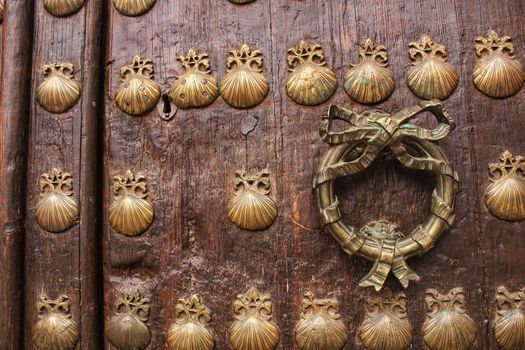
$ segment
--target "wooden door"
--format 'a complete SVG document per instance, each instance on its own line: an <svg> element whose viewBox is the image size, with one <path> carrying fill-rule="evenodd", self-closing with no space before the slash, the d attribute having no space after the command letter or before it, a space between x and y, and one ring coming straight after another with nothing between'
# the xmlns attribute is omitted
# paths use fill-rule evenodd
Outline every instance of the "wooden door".
<svg viewBox="0 0 525 350"><path fill-rule="evenodd" d="M0 173L1 188L0 283L2 305L0 349L32 349L39 316L36 306L42 292L54 299L66 294L79 334L76 349L115 349L103 334L117 312L116 304L124 296L137 289L146 307L141 321L152 332L148 349L166 349L169 329L176 319L179 300L197 294L212 316L207 324L217 349L229 349L229 328L235 321L234 301L253 287L271 298L272 318L280 333L277 349L299 349L293 332L299 322L305 293L337 301L348 336L344 349L365 349L359 328L366 318L368 302L386 293L357 286L373 264L345 253L333 237L321 226L312 183L327 147L319 135L320 116L330 103L358 112L377 107L392 114L421 102L404 83L410 62L408 45L426 33L447 47L448 61L459 71L459 86L443 104L457 127L439 143L459 177L460 188L455 205L455 224L428 253L408 261L422 279L406 288L406 320L412 329L409 349L426 349L423 326L427 319L426 290L435 289L444 295L458 286L464 290L464 307L476 328L472 349L498 349L493 327L497 314L496 291L501 285L514 292L523 286L525 243L524 223L499 220L487 211L483 197L489 181L487 166L508 149L515 155L525 154L524 92L499 100L480 93L471 81L476 58L473 39L491 30L512 37L517 59L525 63L524 1L375 1L261 0L242 5L223 0L158 0L146 14L130 18L117 11L111 1L87 0L83 8L69 17L55 18L46 11L41 1L7 1L2 30L2 67ZM178 109L171 120L162 119L159 111L169 106L163 96L158 107L142 116L132 116L119 109L115 101L121 78L121 68L130 64L135 55L152 60L155 79L164 95L184 70L177 58L191 49L209 53L212 74L220 81L226 74L227 53L245 43L262 52L264 74L269 82L269 92L263 102L253 108L235 109L220 98L205 108ZM375 219L388 219L406 233L424 221L429 211L435 180L429 173L406 169L394 160L379 160L362 173L338 180L335 187L345 221L358 228ZM340 84L334 96L320 106L300 106L286 95L287 50L302 41L321 44L328 67L334 71ZM234 192L232 184L236 170L256 171L267 168L272 192L279 217L268 229L257 231L242 230L227 219L227 205ZM385 45L396 88L387 101L371 106L355 103L342 87L350 64L358 62L359 46L367 37ZM80 208L78 223L63 233L48 233L34 219L39 196L39 176L54 167L71 173L74 196ZM108 216L114 199L115 176L124 176L128 169L144 178L147 188L146 201L153 206L154 222L140 235L124 235L114 230ZM81 85L81 100L65 114L50 114L35 103L42 64L67 61L75 64L75 78ZM404 290L391 275L385 286L395 294ZM423 116L416 123L430 127L432 122Z"/></svg>

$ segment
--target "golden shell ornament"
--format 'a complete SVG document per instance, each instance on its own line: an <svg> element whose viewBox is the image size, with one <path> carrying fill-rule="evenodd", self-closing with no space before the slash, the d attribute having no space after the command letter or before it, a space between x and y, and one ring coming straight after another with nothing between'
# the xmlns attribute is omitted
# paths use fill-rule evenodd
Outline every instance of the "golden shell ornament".
<svg viewBox="0 0 525 350"><path fill-rule="evenodd" d="M312 293L308 292L304 296L301 308L301 319L297 324L295 328L295 339L298 346L301 350L339 350L343 348L347 340L348 334L339 312L339 301L332 299L316 299Z"/></svg>
<svg viewBox="0 0 525 350"><path fill-rule="evenodd" d="M203 305L199 296L195 294L186 299L180 299L176 307L176 321L170 328L167 335L168 349L171 350L212 350L215 343L212 333L208 330L206 326L211 319L211 314L209 309Z"/></svg>
<svg viewBox="0 0 525 350"><path fill-rule="evenodd" d="M455 90L459 82L459 76L456 70L451 64L447 62L447 52L445 46L435 42L429 35L423 34L418 41L409 44L409 54L412 61L412 65L408 72L406 80L408 86L413 93L420 98L427 100L431 100L436 99L443 100L449 97Z"/></svg>
<svg viewBox="0 0 525 350"><path fill-rule="evenodd" d="M525 349L525 287L515 292L510 292L504 287L499 287L496 293L497 311L496 321L494 325L494 331L497 342L503 350L520 350Z"/></svg>
<svg viewBox="0 0 525 350"><path fill-rule="evenodd" d="M372 299L368 303L366 313L366 317L359 329L359 337L366 350L404 350L408 348L412 342L412 327L407 319L406 302L406 295L403 291L395 294L386 289L383 294Z"/></svg>
<svg viewBox="0 0 525 350"><path fill-rule="evenodd" d="M228 338L233 350L272 350L276 348L280 339L279 327L272 321L272 302L269 294L262 294L255 288L251 288L244 294L238 295L234 305L235 316L236 320L232 325L229 330Z"/></svg>
<svg viewBox="0 0 525 350"><path fill-rule="evenodd" d="M247 4L255 1L257 0L227 0L230 1L231 3L240 4Z"/></svg>
<svg viewBox="0 0 525 350"><path fill-rule="evenodd" d="M73 194L73 190L71 174L66 172L62 173L59 169L54 168L48 173L42 174L40 178L40 199L37 204L35 214L35 218L37 222L44 230L55 233L63 232L73 226L78 220L79 215L77 202L72 198Z"/></svg>
<svg viewBox="0 0 525 350"><path fill-rule="evenodd" d="M6 0L0 0L0 22L4 21L3 20L5 6L4 1Z"/></svg>
<svg viewBox="0 0 525 350"><path fill-rule="evenodd" d="M144 14L150 10L155 4L157 0L113 0L113 4L117 11L123 15L132 17L137 16Z"/></svg>
<svg viewBox="0 0 525 350"><path fill-rule="evenodd" d="M525 157L521 156L514 157L507 149L500 157L500 162L496 163L492 163L488 165L490 183L485 192L485 204L491 214L501 219L512 221L516 221L525 219Z"/></svg>
<svg viewBox="0 0 525 350"><path fill-rule="evenodd" d="M117 89L115 100L118 107L124 112L131 115L136 116L145 114L151 111L157 104L161 95L160 85L154 80L154 66L152 61L148 59L144 59L137 55L134 56L130 65L121 68L121 82Z"/></svg>
<svg viewBox="0 0 525 350"><path fill-rule="evenodd" d="M365 104L374 104L385 100L392 94L395 88L395 81L393 73L388 67L388 56L385 46L377 44L371 39L367 39L359 49L360 62L357 64L351 64L351 68L346 75L344 87L348 95L357 102Z"/></svg>
<svg viewBox="0 0 525 350"><path fill-rule="evenodd" d="M288 50L288 68L291 73L288 76L286 86L287 95L298 104L311 106L320 104L326 101L335 93L337 86L337 78L334 72L325 67L326 63L323 51L320 45L311 45L302 40L298 46Z"/></svg>
<svg viewBox="0 0 525 350"><path fill-rule="evenodd" d="M205 53L198 53L191 48L187 54L178 58L185 70L185 73L177 78L171 89L170 96L175 105L180 108L203 107L210 105L217 97L219 93L219 88L215 77L211 75L209 54Z"/></svg>
<svg viewBox="0 0 525 350"><path fill-rule="evenodd" d="M116 314L106 323L105 334L107 339L117 350L143 350L148 346L151 340L151 334L149 328L146 324L150 311L150 300L141 296L139 291L135 289L130 293L124 293L123 297L117 300L116 305Z"/></svg>
<svg viewBox="0 0 525 350"><path fill-rule="evenodd" d="M234 194L228 204L228 216L229 220L241 228L249 230L262 230L271 226L277 217L278 213L277 205L273 199L269 196L270 190L270 182L269 178L270 174L268 169L264 169L252 175L247 174L244 170L236 170L233 182Z"/></svg>
<svg viewBox="0 0 525 350"><path fill-rule="evenodd" d="M123 176L118 175L114 177L114 183L113 187L114 201L111 205L109 211L109 217L111 225L117 232L127 236L136 236L141 234L147 230L153 222L154 216L153 205L146 200L148 196L148 191L145 177L141 175L136 176L131 170L127 170Z"/></svg>
<svg viewBox="0 0 525 350"><path fill-rule="evenodd" d="M258 50L253 50L246 44L244 44L238 49L230 51L229 55L226 62L227 70L227 75L221 80L220 89L222 98L231 106L235 108L248 108L253 107L261 103L269 92L269 84L267 79L262 72L263 61L262 52Z"/></svg>
<svg viewBox="0 0 525 350"><path fill-rule="evenodd" d="M71 15L79 11L83 7L85 0L43 0L44 7L48 12L54 16L59 17L63 17Z"/></svg>
<svg viewBox="0 0 525 350"><path fill-rule="evenodd" d="M74 80L74 65L70 63L56 63L54 64L47 64L42 66L42 72L44 80L39 86L37 90L37 101L39 105L47 111L53 113L62 113L73 107L79 99L80 95L80 84Z"/></svg>
<svg viewBox="0 0 525 350"><path fill-rule="evenodd" d="M448 294L444 295L433 289L427 290L425 298L427 313L427 318L423 326L423 338L428 347L432 350L467 350L471 348L476 338L477 332L477 328L475 322L466 314L465 307L465 296L463 288L454 288Z"/></svg>
<svg viewBox="0 0 525 350"><path fill-rule="evenodd" d="M525 73L521 64L514 55L515 52L511 37L507 36L499 37L496 32L490 31L487 37L480 36L475 39L475 48L478 59L473 71L473 81L476 88L486 95L496 98L503 98L511 96L515 94L521 89L525 82Z"/></svg>
<svg viewBox="0 0 525 350"><path fill-rule="evenodd" d="M68 297L64 295L55 300L49 299L46 295L42 295L37 305L38 315L39 319L35 327L33 338L33 342L38 350L71 350L75 348L79 337L79 332L77 324L72 318L70 311L70 302Z"/></svg>

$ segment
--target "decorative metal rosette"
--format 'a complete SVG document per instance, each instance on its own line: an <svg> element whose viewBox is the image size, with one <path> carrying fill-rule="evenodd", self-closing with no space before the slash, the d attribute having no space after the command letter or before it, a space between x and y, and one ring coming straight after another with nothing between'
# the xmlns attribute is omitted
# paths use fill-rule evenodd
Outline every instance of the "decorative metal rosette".
<svg viewBox="0 0 525 350"><path fill-rule="evenodd" d="M337 240L346 254L359 256L374 262L373 269L358 283L362 287L373 287L379 292L391 271L406 289L411 280L417 281L421 278L407 265L406 260L411 257L423 254L433 247L440 235L452 226L454 219L454 205L458 187L458 177L442 150L435 142L446 137L455 126L454 122L445 111L439 100L422 101L418 106L410 107L392 115L378 110L366 111L360 114L332 105L327 108L321 117L320 135L323 140L330 145L322 160L314 182L314 187L322 223ZM408 168L433 172L436 177L436 187L433 192L430 214L425 222L417 226L409 235L405 235L396 227L386 220L372 221L359 230L343 222L339 208L339 201L334 193L333 184L336 179L361 172L367 168L378 158L386 155L391 156ZM410 121L419 114L426 111L430 112L437 118L438 126L430 130L411 124ZM335 119L350 124L345 131L333 131L332 124Z"/></svg>

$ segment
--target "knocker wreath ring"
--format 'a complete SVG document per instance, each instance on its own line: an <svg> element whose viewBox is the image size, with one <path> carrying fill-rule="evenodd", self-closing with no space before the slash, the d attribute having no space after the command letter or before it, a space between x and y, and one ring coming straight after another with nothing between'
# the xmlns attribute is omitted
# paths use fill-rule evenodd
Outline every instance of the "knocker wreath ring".
<svg viewBox="0 0 525 350"><path fill-rule="evenodd" d="M378 292L382 289L388 275L391 271L406 289L411 280L417 281L421 278L407 265L406 259L417 255L421 255L430 250L441 234L450 228L454 220L454 203L458 188L458 177L440 147L434 142L443 138L455 127L454 121L450 118L439 101L433 100L424 102L391 115L379 110L371 110L358 114L333 105L329 106L322 115L320 129L320 137L330 145L323 158L314 181L314 187L322 223L336 239L344 251L350 255L354 254L374 262L373 269L358 283L362 287L374 287ZM403 235L396 226L385 220L374 221L358 229L348 225L342 220L339 208L339 202L333 190L333 184L336 179L363 171L381 156L391 156L408 168L433 172L436 176L436 187L433 192L430 213L426 221L418 226L408 235ZM430 130L410 124L410 120L419 114L426 111L430 112L437 118L438 126ZM345 131L332 131L332 123L335 119L350 124Z"/></svg>

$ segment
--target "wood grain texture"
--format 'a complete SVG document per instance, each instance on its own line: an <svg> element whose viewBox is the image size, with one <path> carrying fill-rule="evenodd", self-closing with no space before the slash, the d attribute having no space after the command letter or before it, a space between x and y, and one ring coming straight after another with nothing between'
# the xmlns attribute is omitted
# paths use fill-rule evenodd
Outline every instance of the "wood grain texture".
<svg viewBox="0 0 525 350"><path fill-rule="evenodd" d="M177 299L198 292L214 316L208 327L217 333L217 349L229 348L225 333L233 320L232 304L236 295L253 286L272 295L273 317L283 334L278 349L296 349L292 332L299 319L302 294L309 290L321 298L334 297L341 301L341 315L350 332L345 349L361 348L356 331L363 319L365 303L374 293L356 286L370 266L346 255L328 234L319 229L311 184L325 146L317 133L321 110L330 102L358 111L369 109L350 100L341 86L350 63L357 60L358 46L368 36L386 45L397 88L391 97L377 107L393 112L419 102L405 84L405 71L409 66L408 44L427 32L447 47L449 62L457 69L461 79L457 89L444 105L457 123L457 129L440 144L458 172L462 184L456 207L456 224L430 252L409 262L422 277L422 282L407 289L408 318L414 329L413 349L424 349L421 327L425 318L424 291L429 288L448 290L459 285L465 289L467 310L480 329L473 348L487 350L497 348L487 321L493 318L495 289L502 283L515 290L523 283L524 267L520 260L525 252L525 231L522 224L501 222L488 214L481 199L487 182L486 164L497 159L502 150L509 148L516 154L525 152L523 105L525 100L523 92L507 100L493 100L479 93L472 84L472 69L475 62L473 39L491 28L513 37L518 56L525 61L525 43L520 19L525 13L523 1L480 1L472 5L455 0L402 1L373 0L368 2L337 0L271 1L263 0L241 6L225 1L160 1L145 15L132 19L122 16L108 4L104 113L104 232L103 239L105 320L113 316L113 305L120 292L137 286L151 301L150 327L152 331L152 349L165 348L168 328L174 320ZM235 110L219 99L205 109L180 110L169 123L161 119L156 110L143 117L131 117L118 110L113 100L119 81L119 69L136 54L153 59L157 80L166 94L176 75L184 72L175 59L190 48L210 52L212 69L218 78L224 77L226 52L246 42L264 53L264 68L270 82L270 93L261 105L249 110ZM337 190L347 221L356 227L382 217L398 224L405 233L423 221L428 210L434 179L422 173L407 170L386 160L359 175L338 182ZM304 38L322 44L328 64L338 75L339 87L334 97L320 107L297 106L284 92L287 73L286 51ZM272 194L279 208L279 217L269 229L258 233L240 230L228 221L226 214L227 203L232 194L231 182L235 169L267 167L271 170ZM123 237L110 228L107 212L112 201L111 178L129 168L146 176L156 217L152 226L141 237ZM391 279L388 286L396 292L401 287ZM429 122L422 116L421 126Z"/></svg>
<svg viewBox="0 0 525 350"><path fill-rule="evenodd" d="M97 155L99 142L98 123L100 106L99 102L101 81L100 70L102 42L102 0L90 0L80 11L69 17L55 18L45 10L41 1L36 1L34 29L32 97L25 102L31 106L30 121L30 142L27 178L26 257L25 280L26 323L25 342L26 348L30 348L37 316L36 303L40 294L44 292L53 299L65 293L71 301L71 315L79 326L80 338L77 349L95 349L100 347L99 316L99 292L98 249L97 220L99 216L98 197L99 172ZM80 214L79 223L63 233L55 234L43 231L35 221L34 212L39 196L39 175L55 167L72 174L74 197L79 202ZM40 68L44 63L69 62L75 65L75 77L81 84L81 98L73 108L62 114L50 114L36 104L36 90L42 79Z"/></svg>
<svg viewBox="0 0 525 350"><path fill-rule="evenodd" d="M30 86L27 82L30 78L31 68L31 53L33 9L31 1L7 2L1 26L2 38L2 78L0 82L0 186L0 254L0 307L0 349L13 350L22 348L23 316L23 298L24 226L26 188L25 184L28 132L27 128Z"/></svg>

